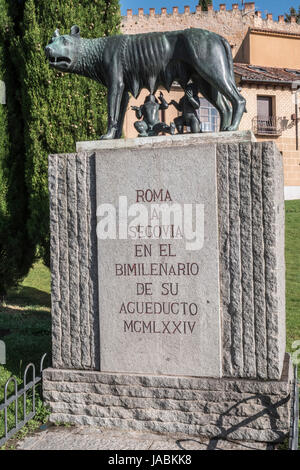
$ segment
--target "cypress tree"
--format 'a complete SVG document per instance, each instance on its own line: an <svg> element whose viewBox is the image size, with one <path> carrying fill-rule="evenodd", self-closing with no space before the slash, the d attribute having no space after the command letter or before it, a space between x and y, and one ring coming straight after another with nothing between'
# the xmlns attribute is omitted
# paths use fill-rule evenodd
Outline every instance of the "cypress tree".
<svg viewBox="0 0 300 470"><path fill-rule="evenodd" d="M9 150L8 144L7 125L7 116L6 107L3 102L0 95L0 235L2 232L1 227L4 222L4 218L6 214L6 202L7 184L7 180L5 172L6 160ZM7 12L3 0L0 0L0 81L4 82L5 59L4 58L4 40L3 42L4 30L8 27L8 23Z"/></svg>
<svg viewBox="0 0 300 470"><path fill-rule="evenodd" d="M202 7L202 11L208 11L208 5L212 5L212 0L199 0L198 5L200 5Z"/></svg>
<svg viewBox="0 0 300 470"><path fill-rule="evenodd" d="M8 186L6 167L6 161L9 151L7 133L7 114L6 106L3 105L0 98L0 301L5 292L4 285L4 279L5 275L4 268L7 263L7 250L6 235L8 223L7 204L6 198L7 196L7 184ZM4 71L5 67L4 52L4 40L3 42L4 31L7 27L7 15L6 6L3 0L0 0L0 80L4 82Z"/></svg>
<svg viewBox="0 0 300 470"><path fill-rule="evenodd" d="M56 28L60 28L62 33L69 33L72 24L79 24L83 37L98 37L118 33L120 21L119 0L71 0L67 2L60 0L0 0L0 78L6 82L7 106L0 105L0 296L25 276L34 260L36 246L40 247L45 261L49 263L49 215L47 174L48 154L74 151L76 141L94 139L105 131L106 123L106 89L97 83L83 77L61 73L50 68L45 59L44 50Z"/></svg>
<svg viewBox="0 0 300 470"><path fill-rule="evenodd" d="M11 2L4 0L0 0L0 77L6 84L6 105L1 105L0 118L0 186L1 199L0 208L0 297L5 296L9 287L13 286L26 275L34 260L35 249L34 244L29 238L26 224L28 216L28 198L25 180L25 170L23 121L21 116L20 85L18 78L18 67L15 44L15 38L18 33L18 21L14 20L22 13L23 5L19 2Z"/></svg>
<svg viewBox="0 0 300 470"><path fill-rule="evenodd" d="M19 44L20 59L22 75L22 106L24 123L26 158L26 184L30 195L28 229L32 241L42 247L44 260L48 265L49 259L49 218L47 176L47 154L74 151L76 141L95 139L105 131L107 118L106 109L106 88L91 80L75 75L61 73L50 68L45 59L44 48L49 42L56 28L60 29L61 34L68 34L73 23L80 25L82 37L91 38L116 34L119 30L120 19L119 2L115 0L108 1L98 0L71 0L67 2L59 0L26 0L24 13L23 32Z"/></svg>

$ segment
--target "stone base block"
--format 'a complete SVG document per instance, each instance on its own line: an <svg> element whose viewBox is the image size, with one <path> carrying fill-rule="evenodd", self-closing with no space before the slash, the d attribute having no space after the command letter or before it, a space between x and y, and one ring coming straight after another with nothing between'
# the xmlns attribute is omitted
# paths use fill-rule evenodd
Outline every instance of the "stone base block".
<svg viewBox="0 0 300 470"><path fill-rule="evenodd" d="M279 381L223 378L219 379L209 378L140 375L116 373L112 374L92 371L81 371L54 369L46 369L43 373L43 389L44 399L51 409L51 422L65 422L84 425L95 425L108 428L114 427L139 431L147 430L162 433L182 433L190 435L265 442L278 442L288 435L290 423L290 393L292 385L292 370L290 358L286 355L282 377Z"/></svg>
<svg viewBox="0 0 300 470"><path fill-rule="evenodd" d="M49 155L49 182L51 239L52 363L56 369L101 370L125 373L186 375L269 380L279 380L282 372L285 347L284 209L282 157L273 142L254 142L251 131L164 136L150 138L102 140L98 142L78 143L78 154ZM204 246L198 251L188 250L181 239L172 238L172 256L177 253L178 262L196 261L200 267L198 276L179 276L181 300L197 303L199 313L195 317L196 324L188 324L194 330L188 336L177 329L171 334L154 320L160 316L150 314L146 324L144 314L130 314L132 322L125 324L125 313L121 313L121 303L137 299L135 283L143 276L115 276L115 263L136 263L133 248L134 239L97 239L97 208L104 203L113 204L119 214L119 197L126 195L129 206L137 201L136 190L146 188L171 192L174 203L204 204ZM162 301L160 282L171 281L173 276L145 276L144 280L155 280L153 301ZM162 258L158 250L159 239L152 239L151 262L174 262L175 258L169 256ZM179 334L181 339L181 348L176 347ZM187 319L179 313L176 320ZM175 322L182 328L187 324Z"/></svg>

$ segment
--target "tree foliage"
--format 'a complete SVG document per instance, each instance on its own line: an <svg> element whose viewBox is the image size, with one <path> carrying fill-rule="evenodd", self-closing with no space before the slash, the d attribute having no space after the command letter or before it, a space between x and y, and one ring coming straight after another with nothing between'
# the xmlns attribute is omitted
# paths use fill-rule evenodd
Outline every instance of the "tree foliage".
<svg viewBox="0 0 300 470"><path fill-rule="evenodd" d="M285 21L287 22L291 22L291 16L295 16L296 17L296 21L299 25L300 23L300 4L298 7L298 12L294 7L290 7L289 11L290 12L285 14Z"/></svg>
<svg viewBox="0 0 300 470"><path fill-rule="evenodd" d="M8 288L17 283L28 271L34 259L35 247L29 236L27 228L28 208L28 194L25 182L25 155L23 124L21 116L20 83L18 79L18 70L19 66L16 53L15 38L19 31L17 19L23 7L20 2L11 2L4 0L0 0L0 76L6 85L6 105L1 105L0 116L0 189L1 195L0 224L0 298L4 296Z"/></svg>
<svg viewBox="0 0 300 470"><path fill-rule="evenodd" d="M47 161L47 154L74 151L76 141L94 139L104 132L106 124L106 89L97 83L80 76L62 73L51 69L45 61L44 48L49 41L55 29L59 28L62 34L69 33L71 25L76 24L80 26L82 36L87 38L106 36L117 32L120 22L119 5L117 1L89 0L71 0L67 2L59 0L26 0L22 36L19 46L22 63L22 99L26 154L26 183L30 193L28 228L32 240L43 248L44 258L48 260L49 225L48 218Z"/></svg>
<svg viewBox="0 0 300 470"><path fill-rule="evenodd" d="M212 0L199 0L198 5L200 5L202 7L202 11L208 11L208 6L213 4Z"/></svg>
<svg viewBox="0 0 300 470"><path fill-rule="evenodd" d="M73 24L79 24L83 37L90 38L119 33L120 13L118 0L71 0L67 2L62 0L0 0L0 79L2 74L7 87L7 106L0 105L0 238L5 240L2 245L8 246L10 242L6 229L1 229L2 224L7 228L8 219L18 224L21 240L15 242L17 256L21 261L21 266L16 267L14 276L18 281L27 271L34 258L35 247L39 247L46 263L49 264L49 210L47 172L49 154L75 151L76 141L94 139L105 131L106 123L106 89L94 81L75 75L62 73L50 68L45 59L44 48L49 42L56 28L60 29L61 34L68 34ZM0 267L0 286L3 281ZM27 261L21 253L27 253Z"/></svg>

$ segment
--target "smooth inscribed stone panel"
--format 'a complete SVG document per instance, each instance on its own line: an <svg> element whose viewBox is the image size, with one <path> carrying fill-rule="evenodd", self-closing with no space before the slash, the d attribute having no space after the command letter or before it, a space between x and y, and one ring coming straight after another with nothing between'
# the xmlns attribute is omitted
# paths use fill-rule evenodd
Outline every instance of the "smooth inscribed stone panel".
<svg viewBox="0 0 300 470"><path fill-rule="evenodd" d="M216 180L216 145L187 145L181 147L122 149L105 149L96 151L97 216L100 334L100 371L173 375L221 377L221 367L219 264Z"/></svg>

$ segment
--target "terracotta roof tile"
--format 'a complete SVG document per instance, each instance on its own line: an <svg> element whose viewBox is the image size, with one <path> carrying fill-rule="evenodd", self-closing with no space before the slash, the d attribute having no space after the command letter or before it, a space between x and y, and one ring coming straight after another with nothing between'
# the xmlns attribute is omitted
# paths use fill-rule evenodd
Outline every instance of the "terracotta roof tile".
<svg viewBox="0 0 300 470"><path fill-rule="evenodd" d="M283 30L278 30L267 28L266 29L260 28L250 28L250 33L257 33L263 35L264 35L267 33L268 35L283 36L290 36L299 38L300 36L300 34L296 32L292 32Z"/></svg>

